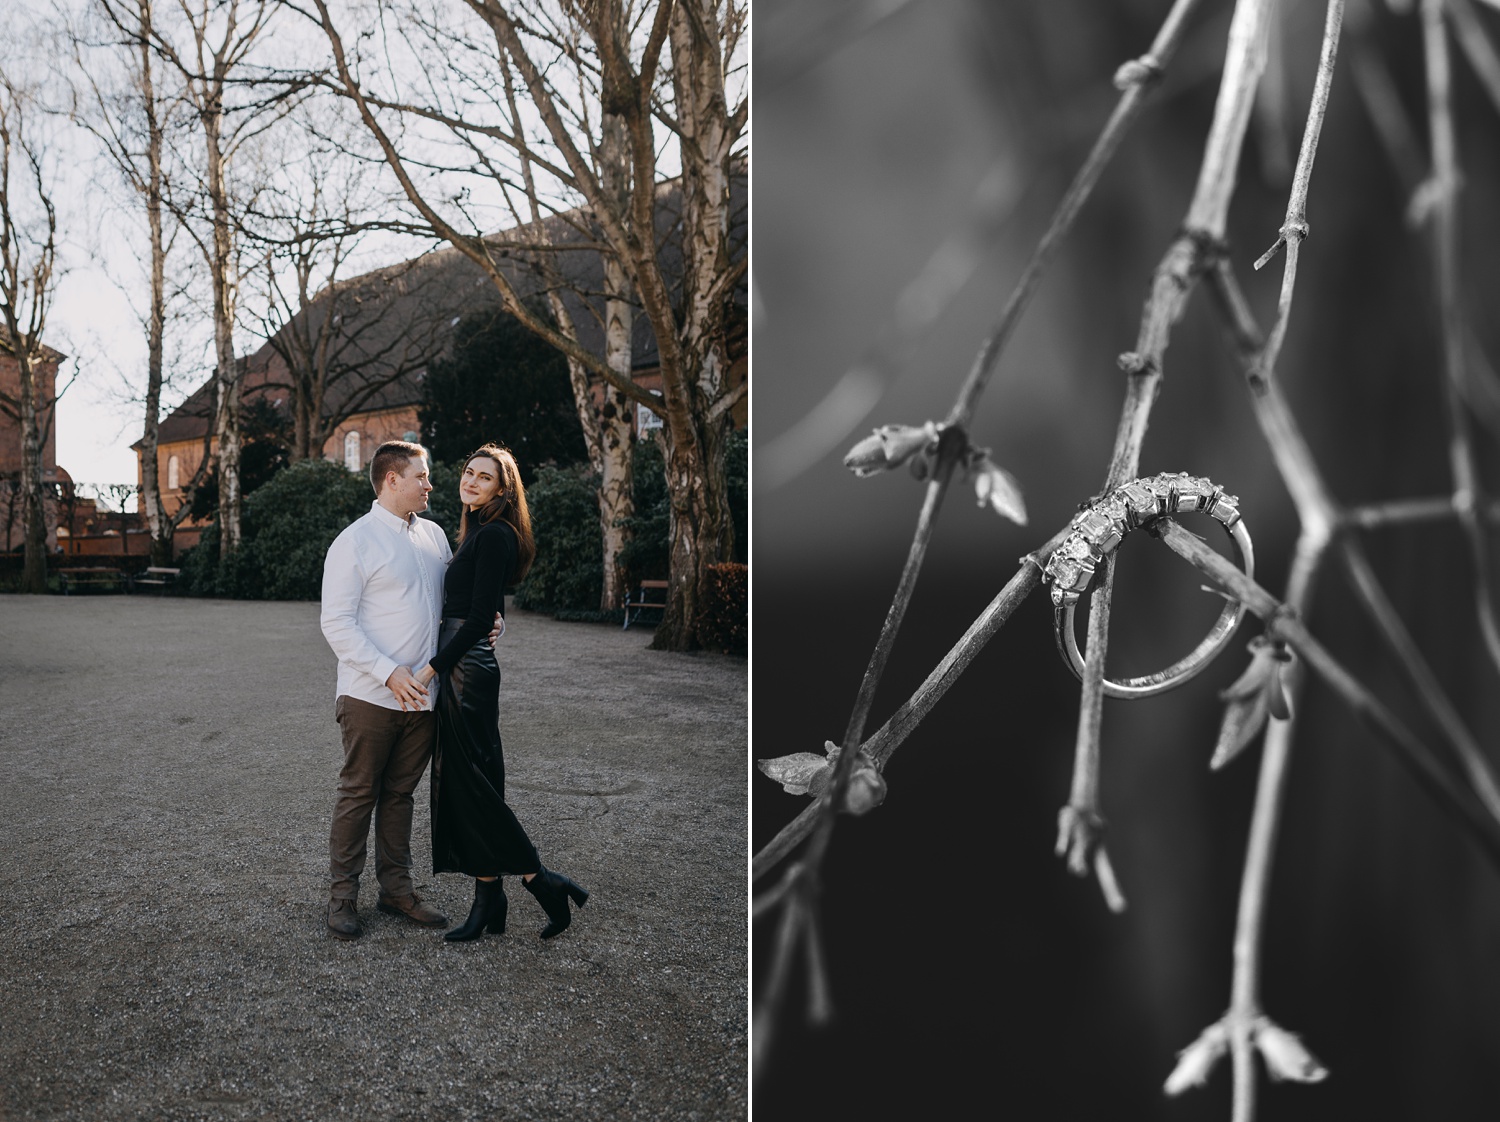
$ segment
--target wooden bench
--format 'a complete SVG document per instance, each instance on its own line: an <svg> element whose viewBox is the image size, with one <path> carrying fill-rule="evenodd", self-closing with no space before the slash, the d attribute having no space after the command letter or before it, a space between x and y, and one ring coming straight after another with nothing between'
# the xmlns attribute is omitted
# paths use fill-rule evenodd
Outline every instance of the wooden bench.
<svg viewBox="0 0 1500 1122"><path fill-rule="evenodd" d="M150 566L140 574L133 577L130 582L130 591L134 592L138 586L156 587L159 595L163 595L168 587L174 584L180 573L180 568Z"/></svg>
<svg viewBox="0 0 1500 1122"><path fill-rule="evenodd" d="M631 623L637 621L642 610L653 609L664 612L668 582L664 580L642 580L633 592L627 592L624 609L623 630L628 630Z"/></svg>
<svg viewBox="0 0 1500 1122"><path fill-rule="evenodd" d="M113 589L128 588L129 576L117 568L106 566L79 566L57 569L63 595L70 595L79 588L108 586Z"/></svg>

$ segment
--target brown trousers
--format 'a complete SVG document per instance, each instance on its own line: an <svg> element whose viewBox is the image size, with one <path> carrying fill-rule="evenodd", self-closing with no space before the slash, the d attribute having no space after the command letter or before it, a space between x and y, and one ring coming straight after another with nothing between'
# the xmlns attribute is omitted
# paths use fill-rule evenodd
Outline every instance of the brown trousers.
<svg viewBox="0 0 1500 1122"><path fill-rule="evenodd" d="M377 878L382 897L405 897L412 893L411 833L415 790L432 754L436 737L436 718L433 712L402 712L340 694L336 701L336 718L342 730L345 759L340 775L330 837L331 898L357 900L359 877L365 865L367 841L372 814L375 824Z"/></svg>

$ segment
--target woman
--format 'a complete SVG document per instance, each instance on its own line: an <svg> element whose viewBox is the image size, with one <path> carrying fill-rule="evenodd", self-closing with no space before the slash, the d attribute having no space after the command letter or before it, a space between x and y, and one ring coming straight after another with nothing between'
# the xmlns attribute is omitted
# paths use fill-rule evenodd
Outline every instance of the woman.
<svg viewBox="0 0 1500 1122"><path fill-rule="evenodd" d="M433 872L460 872L476 878L473 904L466 923L444 935L446 941L464 941L504 931L507 907L500 876L518 875L549 917L540 938L550 939L570 926L569 896L581 908L589 894L572 880L542 867L535 848L504 799L504 764L498 726L499 669L488 637L497 609L503 617L505 588L525 575L535 555L529 512L515 459L509 450L487 443L468 457L460 479L461 518L457 546L445 576L439 652L415 676L425 686L440 674L446 679L437 699L438 734L431 774Z"/></svg>

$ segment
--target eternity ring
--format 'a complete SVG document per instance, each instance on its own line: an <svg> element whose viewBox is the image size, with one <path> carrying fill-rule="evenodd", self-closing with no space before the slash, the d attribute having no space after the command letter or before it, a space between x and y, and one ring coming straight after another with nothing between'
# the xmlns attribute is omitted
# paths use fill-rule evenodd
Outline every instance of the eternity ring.
<svg viewBox="0 0 1500 1122"><path fill-rule="evenodd" d="M1054 611L1054 628L1058 650L1077 678L1082 678L1085 662L1075 634L1074 614L1079 598L1090 588L1097 565L1117 548L1127 533L1162 517L1176 513L1202 512L1221 522L1236 547L1246 577L1254 577L1253 545L1238 510L1239 500L1208 480L1178 472L1134 480L1083 506L1070 523L1070 533L1048 559L1041 578L1050 584ZM1208 634L1189 655L1161 671L1140 677L1102 682L1107 696L1139 698L1164 692L1189 680L1207 666L1236 630L1246 611L1244 604L1228 602Z"/></svg>

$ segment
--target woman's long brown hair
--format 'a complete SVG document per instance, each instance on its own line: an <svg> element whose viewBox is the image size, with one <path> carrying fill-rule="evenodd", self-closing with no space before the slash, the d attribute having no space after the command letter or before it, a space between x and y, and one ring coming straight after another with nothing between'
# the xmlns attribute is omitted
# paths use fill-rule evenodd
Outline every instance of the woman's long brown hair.
<svg viewBox="0 0 1500 1122"><path fill-rule="evenodd" d="M536 555L529 508L516 460L510 450L493 443L486 443L467 457L459 474L476 458L490 458L498 465L500 489L495 497L475 512L478 525L486 524L499 518L509 524L515 532L518 544L518 564L511 581L519 581L525 576ZM460 547L467 536L469 525L469 508L464 504L457 536Z"/></svg>

